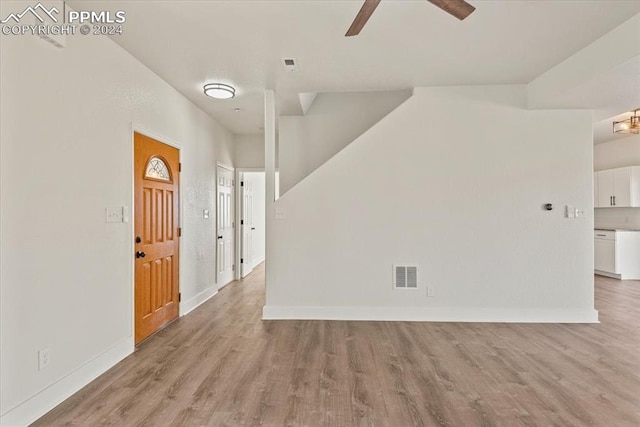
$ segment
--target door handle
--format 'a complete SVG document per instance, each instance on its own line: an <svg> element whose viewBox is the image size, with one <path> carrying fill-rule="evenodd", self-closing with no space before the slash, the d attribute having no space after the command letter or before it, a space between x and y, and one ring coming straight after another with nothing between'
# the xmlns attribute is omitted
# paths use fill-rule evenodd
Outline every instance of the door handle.
<svg viewBox="0 0 640 427"><path fill-rule="evenodd" d="M613 197L613 206L616 206L616 197L615 195L611 197Z"/></svg>
<svg viewBox="0 0 640 427"><path fill-rule="evenodd" d="M221 236L217 236L217 239L223 239L223 236L219 235Z"/></svg>
<svg viewBox="0 0 640 427"><path fill-rule="evenodd" d="M255 231L255 227L251 227L252 232L254 229Z"/></svg>
<svg viewBox="0 0 640 427"><path fill-rule="evenodd" d="M145 252L139 251L137 251L136 254L136 258L144 258L146 256Z"/></svg>
<svg viewBox="0 0 640 427"><path fill-rule="evenodd" d="M613 206L613 196L610 196L610 206Z"/></svg>

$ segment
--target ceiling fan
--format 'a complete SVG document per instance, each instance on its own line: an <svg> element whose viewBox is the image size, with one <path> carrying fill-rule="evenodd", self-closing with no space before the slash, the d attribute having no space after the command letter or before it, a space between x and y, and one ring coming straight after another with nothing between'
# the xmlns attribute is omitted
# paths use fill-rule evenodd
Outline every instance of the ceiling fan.
<svg viewBox="0 0 640 427"><path fill-rule="evenodd" d="M475 9L475 7L463 0L427 0L436 6L447 12L460 20L464 19L472 13ZM359 12L345 35L346 37L358 35L377 7L381 0L365 0L365 1Z"/></svg>

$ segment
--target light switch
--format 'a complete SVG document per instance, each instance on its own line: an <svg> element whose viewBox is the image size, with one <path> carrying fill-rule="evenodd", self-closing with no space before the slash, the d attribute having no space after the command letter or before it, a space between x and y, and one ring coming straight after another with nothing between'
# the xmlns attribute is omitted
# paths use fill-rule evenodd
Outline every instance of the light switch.
<svg viewBox="0 0 640 427"><path fill-rule="evenodd" d="M275 218L278 219L285 219L286 217L286 212L282 209L276 209L275 214Z"/></svg>
<svg viewBox="0 0 640 427"><path fill-rule="evenodd" d="M114 208L106 208L106 221L107 223L111 223L122 222L123 218L122 213L122 207L116 207Z"/></svg>
<svg viewBox="0 0 640 427"><path fill-rule="evenodd" d="M205 209L204 211L203 209L203 218L205 219L209 219L209 210Z"/></svg>
<svg viewBox="0 0 640 427"><path fill-rule="evenodd" d="M572 219L576 217L576 210L573 206L567 205L565 210L565 214L566 218L570 218Z"/></svg>

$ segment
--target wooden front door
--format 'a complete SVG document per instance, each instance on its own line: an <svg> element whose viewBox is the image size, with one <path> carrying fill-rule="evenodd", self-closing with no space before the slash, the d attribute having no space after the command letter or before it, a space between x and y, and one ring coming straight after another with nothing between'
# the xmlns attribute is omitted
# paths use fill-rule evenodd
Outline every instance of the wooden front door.
<svg viewBox="0 0 640 427"><path fill-rule="evenodd" d="M159 142L142 134L134 133L135 211L135 343L137 344L178 317L179 291L179 150Z"/></svg>

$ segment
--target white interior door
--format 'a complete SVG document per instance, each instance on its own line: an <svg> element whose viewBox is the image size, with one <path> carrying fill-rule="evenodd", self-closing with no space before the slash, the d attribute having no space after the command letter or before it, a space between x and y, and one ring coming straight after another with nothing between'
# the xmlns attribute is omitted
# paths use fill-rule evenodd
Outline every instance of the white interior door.
<svg viewBox="0 0 640 427"><path fill-rule="evenodd" d="M217 172L217 278L217 282L219 288L233 281L235 268L234 263L234 212L233 187L234 186L233 177L234 171L218 165Z"/></svg>
<svg viewBox="0 0 640 427"><path fill-rule="evenodd" d="M254 221L253 190L253 181L243 179L241 190L242 196L242 232L243 240L242 244L241 267L242 269L241 274L243 278L252 271L254 264L254 241L253 236L255 229Z"/></svg>

